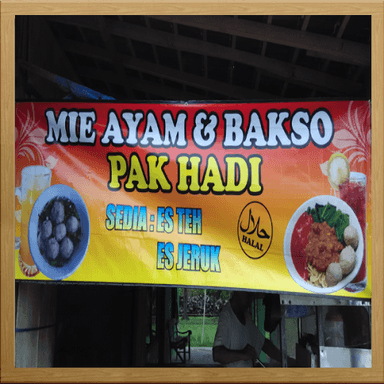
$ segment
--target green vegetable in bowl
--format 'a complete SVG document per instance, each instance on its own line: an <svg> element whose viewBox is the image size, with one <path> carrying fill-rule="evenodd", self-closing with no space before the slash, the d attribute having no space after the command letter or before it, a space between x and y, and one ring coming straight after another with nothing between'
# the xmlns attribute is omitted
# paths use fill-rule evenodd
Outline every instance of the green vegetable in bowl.
<svg viewBox="0 0 384 384"><path fill-rule="evenodd" d="M335 228L336 235L340 242L343 242L343 236L345 228L349 226L349 215L344 213L339 210L334 206L329 203L325 205L316 204L314 208L308 208L307 213L311 215L315 222L321 223L325 221L331 228Z"/></svg>

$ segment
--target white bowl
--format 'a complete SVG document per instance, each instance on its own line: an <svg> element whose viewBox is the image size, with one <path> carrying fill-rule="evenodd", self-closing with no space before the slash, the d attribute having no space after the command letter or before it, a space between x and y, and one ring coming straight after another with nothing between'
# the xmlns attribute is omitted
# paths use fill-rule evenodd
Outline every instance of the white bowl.
<svg viewBox="0 0 384 384"><path fill-rule="evenodd" d="M37 199L33 207L29 223L28 234L29 246L32 257L38 269L47 277L54 280L61 280L66 278L73 274L80 266L87 252L90 236L90 222L87 208L84 201L78 192L69 186L60 184L56 184L46 189ZM75 206L80 218L81 232L80 241L67 263L61 267L57 267L50 265L46 258L41 253L37 242L39 217L47 203L57 197L62 197L70 200Z"/></svg>
<svg viewBox="0 0 384 384"><path fill-rule="evenodd" d="M300 206L293 215L289 222L285 233L284 244L284 255L287 268L292 278L303 288L315 293L324 294L332 293L342 289L354 279L359 271L363 260L364 252L364 240L362 230L355 214L347 203L336 197L329 195L322 195L310 199ZM356 254L356 262L354 268L351 273L346 276L335 286L324 288L317 287L304 280L298 272L293 262L291 252L291 239L294 228L297 221L308 208L315 208L315 204L325 205L328 203L332 205L345 214L349 214L349 222L357 231L359 239L359 243L355 252Z"/></svg>

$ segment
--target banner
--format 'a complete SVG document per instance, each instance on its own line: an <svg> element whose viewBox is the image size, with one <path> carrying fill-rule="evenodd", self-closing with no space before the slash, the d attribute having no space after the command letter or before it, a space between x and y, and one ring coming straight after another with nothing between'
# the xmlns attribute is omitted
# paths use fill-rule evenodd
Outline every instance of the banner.
<svg viewBox="0 0 384 384"><path fill-rule="evenodd" d="M371 298L371 141L370 104L366 101L315 101L311 102L242 103L161 103L135 104L100 102L16 103L15 276L17 280L60 280L64 281L219 287Z"/></svg>

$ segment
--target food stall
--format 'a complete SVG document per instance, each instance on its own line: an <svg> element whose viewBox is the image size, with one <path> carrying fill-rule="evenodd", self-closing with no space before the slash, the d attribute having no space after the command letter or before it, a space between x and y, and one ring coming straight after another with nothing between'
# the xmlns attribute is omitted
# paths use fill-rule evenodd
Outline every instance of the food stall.
<svg viewBox="0 0 384 384"><path fill-rule="evenodd" d="M114 284L172 288L189 286L260 291L278 295L282 316L277 333L270 335L282 350L283 366L287 366L288 349L294 344L296 358L306 367L370 367L371 231L371 114L369 100L266 102L255 103L177 102L152 103L86 102L16 102L16 186L15 280L20 282ZM360 339L353 341L347 320L353 316L361 320Z"/></svg>

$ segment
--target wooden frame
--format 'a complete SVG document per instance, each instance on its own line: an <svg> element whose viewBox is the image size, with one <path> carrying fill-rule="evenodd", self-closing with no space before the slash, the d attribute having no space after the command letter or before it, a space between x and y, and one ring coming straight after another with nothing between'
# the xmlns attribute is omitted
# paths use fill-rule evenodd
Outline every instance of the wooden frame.
<svg viewBox="0 0 384 384"><path fill-rule="evenodd" d="M383 147L384 141L382 117L383 105L383 2L378 0L341 0L333 2L317 1L309 1L305 3L279 0L273 2L252 0L234 0L230 2L222 2L218 0L169 0L165 2L161 0L117 0L109 2L102 0L87 1L23 0L3 0L1 6L1 183L1 362L2 382L181 382L326 382L384 382L383 299L384 289L382 275L384 271L382 254L384 233L383 228ZM13 223L14 209L13 191L14 187L14 102L15 98L14 25L15 15L54 15L58 14L73 15L98 14L155 14L159 15L208 14L285 14L372 15L372 121L373 131L372 152L372 244L373 263L372 274L372 311L373 315L372 334L372 369L325 369L295 368L259 370L240 369L231 371L212 368L175 368L171 369L153 368L80 368L73 369L51 368L15 368L14 362L15 350L15 309L14 258L8 256L13 254L14 227L8 223Z"/></svg>

